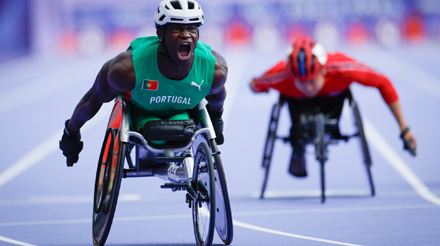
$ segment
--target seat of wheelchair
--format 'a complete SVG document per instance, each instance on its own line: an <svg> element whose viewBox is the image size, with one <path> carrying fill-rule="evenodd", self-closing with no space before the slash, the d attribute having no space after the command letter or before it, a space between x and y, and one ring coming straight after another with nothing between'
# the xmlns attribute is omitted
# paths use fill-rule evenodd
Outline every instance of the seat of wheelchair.
<svg viewBox="0 0 440 246"><path fill-rule="evenodd" d="M149 145L153 147L158 149L171 148L178 148L186 146L190 142L192 137L197 129L196 125L192 119L186 120L159 120L149 121L141 128L136 129L148 142ZM135 143L137 139L133 139Z"/></svg>
<svg viewBox="0 0 440 246"><path fill-rule="evenodd" d="M315 140L316 134L316 123L315 118L316 114L301 114L300 119L301 134L300 138L302 142L307 144L311 143ZM329 135L332 140L342 140L347 141L353 136L349 135L342 135L340 131L339 124L339 119L334 118L327 116L329 115L324 115L325 119L330 121L325 124L325 133ZM286 142L293 140L290 135L282 139Z"/></svg>

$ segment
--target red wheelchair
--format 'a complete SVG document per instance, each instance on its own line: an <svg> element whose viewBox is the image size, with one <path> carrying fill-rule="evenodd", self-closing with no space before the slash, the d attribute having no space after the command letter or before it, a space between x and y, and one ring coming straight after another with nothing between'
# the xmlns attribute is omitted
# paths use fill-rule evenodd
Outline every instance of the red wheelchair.
<svg viewBox="0 0 440 246"><path fill-rule="evenodd" d="M194 110L196 117L194 125L187 126L183 124L183 129L188 137L185 141L172 141L174 137L169 137L166 145L157 145L152 141L147 140L143 133L132 129L130 121L130 108L127 102L121 97L117 97L108 124L97 168L94 196L93 215L93 237L94 245L101 246L105 244L111 227L117 203L122 178L141 177L158 177L168 181L160 187L177 191L186 191L186 201L192 210L194 232L197 245L202 246L209 246L213 243L214 227L222 241L227 245L232 242L233 234L233 227L232 216L225 175L220 155L215 139L215 133L204 103L200 102ZM136 158L131 158L133 150ZM182 125L173 121L172 124Z"/></svg>

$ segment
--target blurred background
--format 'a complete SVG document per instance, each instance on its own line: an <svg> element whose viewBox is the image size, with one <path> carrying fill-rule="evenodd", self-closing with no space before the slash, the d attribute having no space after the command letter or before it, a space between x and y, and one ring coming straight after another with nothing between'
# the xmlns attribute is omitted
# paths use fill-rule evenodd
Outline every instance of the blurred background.
<svg viewBox="0 0 440 246"><path fill-rule="evenodd" d="M228 63L227 99L225 103L225 143L221 148L235 219L249 224L295 234L366 245L440 245L440 188L438 154L440 98L440 0L198 0L205 12L205 24L200 29L201 40L223 55ZM91 217L96 167L112 103L105 104L97 115L82 128L83 151L75 168L66 168L65 159L58 147L64 124L83 95L90 87L102 64L127 48L132 40L140 36L155 35L154 16L159 0L0 0L0 135L3 139L0 151L0 246L5 237L37 245L91 245ZM377 90L356 84L351 87L354 96L360 106L365 124L376 135L368 136L373 162L373 175L378 194L372 198L364 193L368 187L359 147L356 140L331 146L326 175L329 198L324 205L319 202L320 177L312 146L307 151L308 179L296 179L287 173L291 149L289 144L277 143L267 190L271 196L263 200L258 199L263 175L261 160L271 107L279 98L275 91L254 95L249 88L249 82L286 57L286 49L296 36L306 34L322 43L327 50L343 52L389 77L399 94L407 123L415 134L419 145L416 159L403 151L396 122ZM131 179L123 181L109 245L190 245L194 243L190 214L184 201L184 193L177 194L159 189L161 179ZM237 226L233 245L325 245L314 241L266 234ZM422 188L413 187L395 166L397 161L424 183ZM353 124L349 113L342 113L341 133L352 134ZM279 131L288 135L290 120L285 106L281 114ZM433 192L437 203L423 199L419 190ZM164 228L173 235L164 234Z"/></svg>
<svg viewBox="0 0 440 246"><path fill-rule="evenodd" d="M274 0L267 1L251 0L225 0L221 1L199 0L205 13L206 23L200 37L215 49L220 50L227 47L253 47L257 52L267 53L286 46L296 35L307 34L318 40L329 50L334 50L347 45L361 45L372 43L388 48L392 48L403 44L422 45L427 41L440 45L440 1L434 0ZM56 53L67 55L95 54L109 50L123 51L135 37L155 34L153 15L159 1L155 0L90 0L0 0L0 63L34 53Z"/></svg>

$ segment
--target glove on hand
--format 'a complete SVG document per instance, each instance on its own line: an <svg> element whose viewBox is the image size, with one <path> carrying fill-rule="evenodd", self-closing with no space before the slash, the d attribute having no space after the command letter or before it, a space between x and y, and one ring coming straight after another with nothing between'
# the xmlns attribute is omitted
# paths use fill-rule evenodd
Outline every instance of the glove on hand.
<svg viewBox="0 0 440 246"><path fill-rule="evenodd" d="M65 128L63 132L62 138L59 142L59 148L63 151L63 155L67 158L66 162L69 167L73 166L73 164L77 162L79 158L79 154L83 148L83 143L84 142L80 141L81 137L80 132L69 132L67 128L67 126L69 121L68 119L65 123Z"/></svg>
<svg viewBox="0 0 440 246"><path fill-rule="evenodd" d="M223 125L224 123L221 117L222 117L222 115L223 111L219 112L220 111L215 111L210 108L209 103L206 107L209 115L211 119L214 129L216 136L216 142L218 145L222 145L224 142L223 129Z"/></svg>
<svg viewBox="0 0 440 246"><path fill-rule="evenodd" d="M400 136L400 137L402 140L404 144L404 149L409 151L412 154L410 155L416 156L416 152L415 149L411 148L412 139L410 138L405 140L404 137L404 136L409 130L409 128L407 128L403 130Z"/></svg>

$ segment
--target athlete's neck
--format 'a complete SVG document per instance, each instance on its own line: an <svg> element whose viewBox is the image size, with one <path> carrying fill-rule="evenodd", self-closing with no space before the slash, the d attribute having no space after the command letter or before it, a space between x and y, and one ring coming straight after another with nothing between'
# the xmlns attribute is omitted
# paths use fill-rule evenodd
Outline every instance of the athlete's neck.
<svg viewBox="0 0 440 246"><path fill-rule="evenodd" d="M172 80L181 80L188 76L191 70L193 64L194 58L194 54L192 54L191 58L186 61L182 62L181 64L177 64L170 56L167 51L162 44L163 43L160 43L158 49L157 57L158 67L161 74L165 77Z"/></svg>

